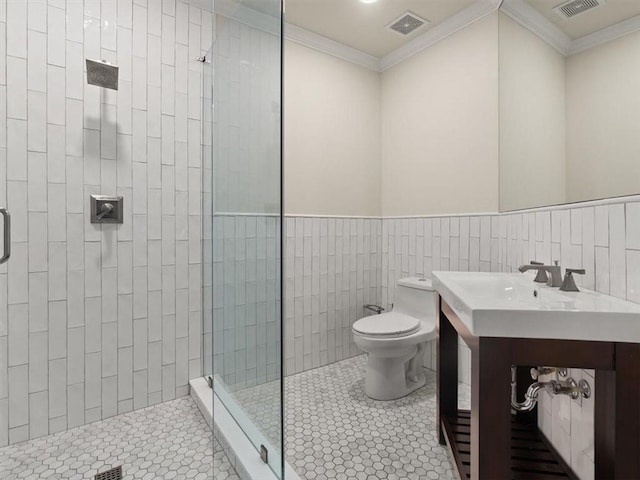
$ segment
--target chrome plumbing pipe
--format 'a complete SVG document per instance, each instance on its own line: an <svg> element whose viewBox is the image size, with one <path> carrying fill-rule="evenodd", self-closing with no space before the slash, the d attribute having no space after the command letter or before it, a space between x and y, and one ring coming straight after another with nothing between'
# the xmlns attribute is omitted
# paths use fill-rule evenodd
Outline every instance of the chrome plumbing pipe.
<svg viewBox="0 0 640 480"><path fill-rule="evenodd" d="M531 368L530 373L533 380L537 380L539 376L547 375L557 373L562 377L567 377L567 370L566 368L540 366L536 368Z"/></svg>
<svg viewBox="0 0 640 480"><path fill-rule="evenodd" d="M525 398L524 402L518 402L517 399L516 389L517 383L514 378L515 376L512 372L511 395L511 405L512 409L518 412L525 412L533 410L537 403L539 391L544 389L552 393L553 387L550 382L535 382L529 386L525 394Z"/></svg>
<svg viewBox="0 0 640 480"><path fill-rule="evenodd" d="M512 365L511 398L511 405L512 409L518 412L523 412L530 411L537 405L539 390L545 390L554 395L568 395L573 399L577 399L581 393L585 399L591 394L586 381L580 381L587 386L579 385L571 378L563 382L552 380L548 382L535 382L529 386L525 394L525 398L524 402L518 402L516 390L517 384L516 367Z"/></svg>

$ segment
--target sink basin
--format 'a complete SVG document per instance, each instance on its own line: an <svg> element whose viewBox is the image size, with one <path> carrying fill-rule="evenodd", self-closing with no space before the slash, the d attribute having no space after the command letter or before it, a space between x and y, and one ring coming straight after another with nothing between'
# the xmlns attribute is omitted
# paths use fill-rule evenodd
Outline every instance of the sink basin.
<svg viewBox="0 0 640 480"><path fill-rule="evenodd" d="M518 273L433 272L433 287L459 317L471 334L476 336L522 338L561 339L629 342L640 343L640 305L593 291L565 292L532 281L532 276Z"/></svg>

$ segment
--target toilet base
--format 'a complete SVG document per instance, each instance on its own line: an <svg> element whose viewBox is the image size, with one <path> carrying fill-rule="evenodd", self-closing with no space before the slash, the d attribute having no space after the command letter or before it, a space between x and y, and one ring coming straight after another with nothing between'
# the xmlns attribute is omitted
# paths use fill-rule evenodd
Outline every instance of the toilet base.
<svg viewBox="0 0 640 480"><path fill-rule="evenodd" d="M364 391L367 396L375 400L395 400L406 396L422 387L426 384L426 377L419 372L416 372L414 368L410 368L416 357L421 357L422 352L422 348L414 348L411 354L399 358L379 357L368 354L367 374L366 374Z"/></svg>

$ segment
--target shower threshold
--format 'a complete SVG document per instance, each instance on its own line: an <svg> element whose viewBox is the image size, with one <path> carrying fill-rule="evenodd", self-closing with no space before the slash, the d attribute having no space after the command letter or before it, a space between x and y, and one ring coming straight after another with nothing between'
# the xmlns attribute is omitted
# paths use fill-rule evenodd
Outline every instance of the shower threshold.
<svg viewBox="0 0 640 480"><path fill-rule="evenodd" d="M209 386L206 376L190 380L190 393L207 423L212 429L215 437L224 450L230 462L234 467L239 477L243 480L279 480L271 468L261 460L258 452L224 404ZM285 465L285 480L300 480L300 478L287 462ZM262 436L256 427L256 434L262 437L261 442L270 450L275 450L267 439ZM215 388L224 390L214 378ZM249 418L243 418L243 425L247 422ZM217 414L213 417L213 408ZM245 414L238 408L241 415ZM228 398L224 400L229 402Z"/></svg>

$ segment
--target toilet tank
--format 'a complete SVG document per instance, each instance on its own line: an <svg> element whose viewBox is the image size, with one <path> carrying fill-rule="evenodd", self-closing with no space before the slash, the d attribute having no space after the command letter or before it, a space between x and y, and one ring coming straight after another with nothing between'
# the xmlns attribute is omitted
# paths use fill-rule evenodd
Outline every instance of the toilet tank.
<svg viewBox="0 0 640 480"><path fill-rule="evenodd" d="M395 296L393 311L412 316L421 320L431 319L435 319L436 313L434 289L433 289L431 280L418 277L403 278L398 280L396 285Z"/></svg>

